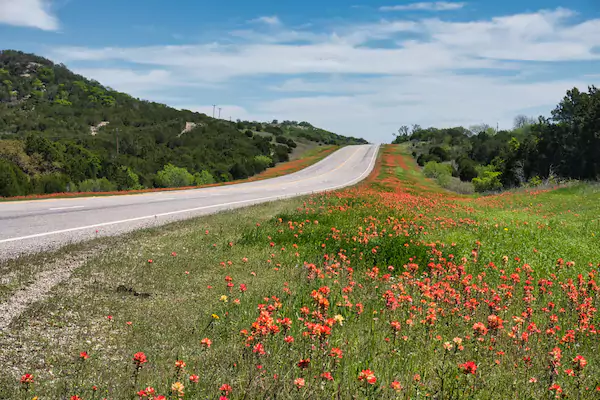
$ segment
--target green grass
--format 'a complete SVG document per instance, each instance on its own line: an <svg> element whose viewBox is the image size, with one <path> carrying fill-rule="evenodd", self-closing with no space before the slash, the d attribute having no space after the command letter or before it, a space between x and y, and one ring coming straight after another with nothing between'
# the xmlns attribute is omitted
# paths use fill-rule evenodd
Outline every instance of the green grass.
<svg viewBox="0 0 600 400"><path fill-rule="evenodd" d="M109 249L94 254L65 282L55 288L51 297L30 307L0 337L0 398L65 398L77 394L83 398L129 399L148 385L170 398L178 398L170 387L177 381L184 383L185 399L220 398L222 384L232 385L228 399L366 398L439 399L554 398L556 383L568 398L595 399L600 381L599 335L594 331L600 321L594 309L600 306L595 272L600 261L600 190L598 185L581 184L550 191L517 191L489 197L456 195L442 189L421 175L412 158L399 152L397 147L386 145L380 158L380 167L364 184L333 193L277 202L178 223L117 238L101 239L93 244ZM6 274L41 263L37 257L4 264L1 271ZM36 381L27 392L17 381L23 373L33 373ZM357 379L362 370L372 370L378 381L373 384ZM132 356L143 351L149 361L136 371ZM556 347L562 351L561 366L552 364L549 352ZM490 330L477 339L472 326L479 321ZM476 374L464 374L460 366L471 360L477 367ZM589 364L578 371L571 361L581 354ZM491 314L503 319L503 327L494 330L488 319ZM64 252L46 256L43 264L64 257ZM332 347L342 349L342 359L330 355ZM200 345L203 337L213 340L210 349ZM187 363L182 372L175 368L176 359ZM70 254L86 250L80 245L70 248ZM307 369L299 368L299 361L309 359ZM81 361L79 352L86 351L91 358ZM198 374L198 384L188 381L191 374ZM390 323L398 321L401 327L396 333ZM259 327L275 329L262 336ZM553 283L546 293L543 278ZM325 372L331 373L333 382L320 376ZM286 332L284 318L289 318L291 326ZM257 344L264 346L265 354L259 355ZM573 342L566 333L573 329ZM133 291L118 291L119 285Z"/></svg>

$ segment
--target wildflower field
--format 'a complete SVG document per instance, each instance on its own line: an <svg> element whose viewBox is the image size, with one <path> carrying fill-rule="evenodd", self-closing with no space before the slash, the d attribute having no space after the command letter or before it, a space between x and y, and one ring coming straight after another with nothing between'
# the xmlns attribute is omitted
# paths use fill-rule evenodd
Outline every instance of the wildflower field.
<svg viewBox="0 0 600 400"><path fill-rule="evenodd" d="M446 191L424 178L411 157L402 153L400 146L383 146L376 169L366 181L354 187L330 193L272 203L169 225L119 238L98 239L108 249L92 257L46 299L27 309L0 336L0 399L222 399L586 399L600 399L600 331L598 273L600 258L600 187L588 183L544 190L515 191L488 197L461 196ZM49 260L34 257L0 266L5 275L27 262L45 265Z"/></svg>

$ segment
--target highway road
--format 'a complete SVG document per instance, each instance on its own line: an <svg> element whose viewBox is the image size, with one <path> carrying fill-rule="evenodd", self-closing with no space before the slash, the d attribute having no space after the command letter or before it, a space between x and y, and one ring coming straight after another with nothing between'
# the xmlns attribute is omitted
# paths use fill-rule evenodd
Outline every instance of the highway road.
<svg viewBox="0 0 600 400"><path fill-rule="evenodd" d="M102 236L116 235L138 229L150 227L196 216L285 198L337 189L355 184L368 176L374 166L378 150L378 145L345 146L314 165L292 174L266 180L209 188L148 193L144 194L5 202L0 203L0 260L14 258L23 254L55 249L70 243L83 241Z"/></svg>

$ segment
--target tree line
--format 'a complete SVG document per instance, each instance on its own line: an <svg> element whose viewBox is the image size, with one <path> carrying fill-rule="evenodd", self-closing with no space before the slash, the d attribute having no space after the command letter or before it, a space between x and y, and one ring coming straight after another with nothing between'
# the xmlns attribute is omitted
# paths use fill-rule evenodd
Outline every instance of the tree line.
<svg viewBox="0 0 600 400"><path fill-rule="evenodd" d="M569 91L552 112L550 118L542 117L534 119L522 115L515 117L513 129L498 131L487 125L481 125L468 128L460 127L443 129L431 128L424 129L416 125L411 128L405 126L400 129L393 143L408 143L419 165L424 166L430 163L444 164L445 173L472 183L477 191L491 191L527 185L533 186L545 181L553 182L566 179L597 180L600 176L600 91L595 86L590 86L587 92L574 88ZM429 170L441 168L431 164Z"/></svg>

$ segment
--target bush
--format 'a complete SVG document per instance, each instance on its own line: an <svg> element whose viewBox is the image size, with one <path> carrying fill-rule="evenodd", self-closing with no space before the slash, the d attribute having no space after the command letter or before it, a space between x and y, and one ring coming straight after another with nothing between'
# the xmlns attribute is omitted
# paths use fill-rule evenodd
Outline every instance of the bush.
<svg viewBox="0 0 600 400"><path fill-rule="evenodd" d="M531 178L530 179L527 184L528 187L536 187L542 185L543 182L539 176L535 176Z"/></svg>
<svg viewBox="0 0 600 400"><path fill-rule="evenodd" d="M285 162L289 161L289 158L288 147L284 145L277 145L275 146L275 150L274 159L278 162Z"/></svg>
<svg viewBox="0 0 600 400"><path fill-rule="evenodd" d="M79 192L109 192L116 191L117 187L115 183L110 182L107 178L103 178L99 179L88 179L79 183Z"/></svg>
<svg viewBox="0 0 600 400"><path fill-rule="evenodd" d="M503 186L500 179L501 172L495 171L493 166L479 166L478 169L479 176L473 179L472 182L474 186L476 192L487 192L500 190Z"/></svg>
<svg viewBox="0 0 600 400"><path fill-rule="evenodd" d="M438 157L441 161L445 161L449 160L449 155L447 150L441 147L437 146L433 147L429 150L429 154Z"/></svg>
<svg viewBox="0 0 600 400"><path fill-rule="evenodd" d="M6 160L0 159L0 197L5 197L20 196L28 194L30 191L30 185L29 180L25 173L13 163Z"/></svg>
<svg viewBox="0 0 600 400"><path fill-rule="evenodd" d="M118 190L138 190L143 188L139 181L139 177L130 167L126 166L121 166L117 171L115 178Z"/></svg>
<svg viewBox="0 0 600 400"><path fill-rule="evenodd" d="M156 177L157 183L159 187L166 187L170 188L175 187L181 187L190 186L194 184L194 176L187 171L187 169L183 168L177 167L171 164L166 164L162 170L158 172Z"/></svg>
<svg viewBox="0 0 600 400"><path fill-rule="evenodd" d="M37 175L34 179L34 184L35 192L41 194L62 193L67 192L67 186L70 182L70 178L64 174L58 173L52 173L48 174Z"/></svg>
<svg viewBox="0 0 600 400"><path fill-rule="evenodd" d="M458 173L461 180L470 182L478 176L477 168L477 164L472 160L467 157L461 157L456 160L458 167Z"/></svg>
<svg viewBox="0 0 600 400"><path fill-rule="evenodd" d="M268 167L272 165L273 161L270 157L262 155L260 155L254 157L256 173L261 172L268 168Z"/></svg>
<svg viewBox="0 0 600 400"><path fill-rule="evenodd" d="M453 192L461 194L473 194L475 191L473 184L470 182L466 182L462 181L458 178L452 177L443 185L444 188Z"/></svg>
<svg viewBox="0 0 600 400"><path fill-rule="evenodd" d="M437 155L433 154L422 154L418 156L417 161L418 165L423 167L423 166L429 162L433 161L439 163L443 162L442 161Z"/></svg>
<svg viewBox="0 0 600 400"><path fill-rule="evenodd" d="M450 165L446 164L441 164L434 161L429 161L424 167L423 172L426 177L433 179L435 179L438 184L443 187L448 183L452 176L452 169Z"/></svg>
<svg viewBox="0 0 600 400"><path fill-rule="evenodd" d="M215 178L209 171L203 170L199 173L194 174L194 184L198 186L206 185L210 184L215 183Z"/></svg>

